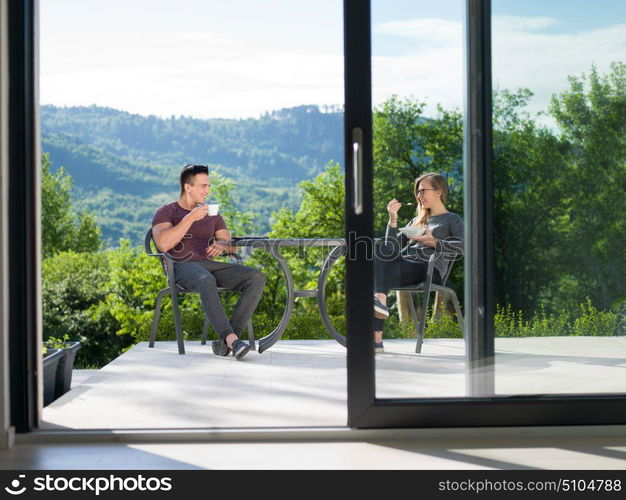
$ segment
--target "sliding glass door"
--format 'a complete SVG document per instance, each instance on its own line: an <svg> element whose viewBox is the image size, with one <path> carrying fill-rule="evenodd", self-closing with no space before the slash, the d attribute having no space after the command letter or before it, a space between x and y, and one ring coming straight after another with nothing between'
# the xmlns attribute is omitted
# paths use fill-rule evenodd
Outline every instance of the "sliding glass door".
<svg viewBox="0 0 626 500"><path fill-rule="evenodd" d="M612 103L617 103L625 78L618 48L617 5L605 20L584 21L584 14L573 15L565 2L531 12L522 2L492 3L480 0L432 2L364 2L345 0L346 113L345 117L346 179L349 426L356 427L409 427L626 423L623 356L625 352L623 283L612 279L614 270L623 269L624 259L613 244L623 238L623 216L603 212L610 188L623 191L623 156L617 123L610 120ZM567 79L572 62L549 60L552 49L567 52L562 37L573 40L577 33L585 37L589 74ZM610 154L589 145L600 137L610 146ZM550 87L539 73L556 82L561 70L563 85ZM537 98L525 87L526 83L538 85ZM579 232L589 223L595 236ZM611 219L603 232L598 221ZM584 208L575 200L589 200ZM541 112L531 119L528 111ZM530 49L535 55L521 58Z"/></svg>

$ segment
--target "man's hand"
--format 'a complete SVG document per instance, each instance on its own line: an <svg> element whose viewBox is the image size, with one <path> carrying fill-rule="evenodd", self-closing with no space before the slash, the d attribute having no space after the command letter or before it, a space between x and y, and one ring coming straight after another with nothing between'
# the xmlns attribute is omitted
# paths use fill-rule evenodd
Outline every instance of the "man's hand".
<svg viewBox="0 0 626 500"><path fill-rule="evenodd" d="M224 242L216 241L208 247L206 251L207 252L207 256L212 257L218 256L228 252L228 246L226 246Z"/></svg>
<svg viewBox="0 0 626 500"><path fill-rule="evenodd" d="M185 219L188 219L194 222L201 220L208 215L208 205L200 205L192 210L190 213L185 216Z"/></svg>

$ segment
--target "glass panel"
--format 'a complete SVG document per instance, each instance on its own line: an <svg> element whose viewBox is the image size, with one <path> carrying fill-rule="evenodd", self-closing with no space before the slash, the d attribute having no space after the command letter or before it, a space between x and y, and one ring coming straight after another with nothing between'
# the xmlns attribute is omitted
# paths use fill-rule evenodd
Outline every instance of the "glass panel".
<svg viewBox="0 0 626 500"><path fill-rule="evenodd" d="M462 161L463 139L463 33L464 3L458 0L435 2L419 1L374 1L372 5L372 65L375 234L378 238L375 255L375 291L380 304L375 303L375 342L379 344L382 330L382 347L377 345L376 364L376 396L380 398L401 397L461 397L465 395L465 347L452 296L442 290L429 294L430 304L424 304L423 284L431 276L433 286L447 284L463 304L463 174ZM429 260L433 255L438 256L429 272ZM424 310L425 327L420 327L423 304ZM426 174L436 174L422 179L415 186L415 180ZM397 217L388 230L388 222Z"/></svg>
<svg viewBox="0 0 626 500"><path fill-rule="evenodd" d="M626 3L619 1L592 2L563 0L536 2L512 0L493 2L494 147L496 283L496 394L503 395L626 393L626 280L624 245L626 238L626 152L624 140L624 107L626 76L624 41L626 37Z"/></svg>
<svg viewBox="0 0 626 500"><path fill-rule="evenodd" d="M253 303L259 283L227 281L234 275L214 272L215 282L202 270L194 269L187 290L204 292L202 305L198 293L178 293L185 355L180 357L170 292L164 294L154 348L148 348L158 294L167 284L158 259L146 255L143 242L157 209L167 204L181 218L176 200L190 209L203 208L205 191L182 200L178 178L186 163L208 164L212 205L218 203L220 215L232 235L277 239L343 237L343 98L342 1L180 0L95 0L88 2L63 0L41 3L41 99L43 171L43 305L44 337L83 343L75 358L72 389L43 410L44 428L337 426L346 424L346 352L321 320L316 295L320 265L332 247L303 247L284 249L284 269L264 250L238 249L248 268L260 268L268 279L252 318L257 349L240 361L214 355L211 344L220 325L248 339L246 305L237 302L245 293ZM326 311L337 332L345 334L345 297L343 257L329 271L326 286ZM219 293L229 324L218 320L217 284L241 293ZM202 263L213 227L207 229L193 257ZM258 342L280 327L281 340L270 346ZM212 320L206 344L200 343L207 309ZM294 279L289 295L285 267Z"/></svg>
<svg viewBox="0 0 626 500"><path fill-rule="evenodd" d="M624 244L626 240L624 182L626 178L622 108L626 73L624 45L626 10L623 2L605 1L588 11L589 2L558 1L547 3L520 1L493 1L492 38L494 105L494 219L496 282L496 395L623 393L626 389L623 358L626 351L626 302ZM398 226L404 226L414 214L413 179L424 172L441 172L448 181L449 196L444 208L462 216L461 146L462 60L462 1L437 3L375 2L373 10L373 94L374 98L375 224L377 235L383 237L389 216L385 207L390 199L399 199ZM407 293L390 292L387 297L389 319L384 322L384 353L376 355L377 397L440 397L465 396L465 349L452 302L442 304L433 295L427 311L422 350L417 355ZM378 264L376 289L383 289L384 273L409 284L424 279L411 264ZM462 260L456 260L449 281L463 309ZM438 192L427 182L423 200Z"/></svg>

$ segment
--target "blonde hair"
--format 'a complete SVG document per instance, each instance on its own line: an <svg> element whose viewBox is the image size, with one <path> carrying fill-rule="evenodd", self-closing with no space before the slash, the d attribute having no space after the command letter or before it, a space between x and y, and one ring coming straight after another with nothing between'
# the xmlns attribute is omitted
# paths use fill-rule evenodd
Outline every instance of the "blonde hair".
<svg viewBox="0 0 626 500"><path fill-rule="evenodd" d="M429 208L423 209L417 195L417 193L419 186L422 181L428 181L433 189L441 191L440 198L444 206L447 201L448 195L447 179L442 175L437 173L426 173L415 179L414 188L414 194L417 202L416 219L413 225L424 225L430 216L431 209Z"/></svg>

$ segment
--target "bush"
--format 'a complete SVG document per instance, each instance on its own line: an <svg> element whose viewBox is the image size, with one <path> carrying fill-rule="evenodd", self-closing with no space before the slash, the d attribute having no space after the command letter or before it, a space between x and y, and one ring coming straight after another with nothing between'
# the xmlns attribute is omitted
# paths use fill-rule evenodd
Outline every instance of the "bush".
<svg viewBox="0 0 626 500"><path fill-rule="evenodd" d="M510 305L504 306L497 306L494 320L496 337L533 337L556 336L612 336L625 334L624 303L615 305L615 311L600 311L594 307L588 298L587 302L579 306L579 315L573 319L566 311L555 314L548 314L541 306L540 311L536 311L530 319L525 320L522 311L513 311ZM462 332L456 316L443 315L435 321L431 321L433 308L429 308L424 338L462 338ZM416 334L412 322L402 323L398 320L397 315L392 315L385 323L384 338L415 338Z"/></svg>
<svg viewBox="0 0 626 500"><path fill-rule="evenodd" d="M622 322L618 314L610 311L600 311L593 307L588 297L586 303L580 305L580 309L581 313L579 317L575 319L571 329L571 334L579 336L612 336L620 334L620 327Z"/></svg>
<svg viewBox="0 0 626 500"><path fill-rule="evenodd" d="M443 315L437 319L437 320L427 323L427 325L424 335L425 338L462 338L463 334L457 319L456 316L452 317L447 315Z"/></svg>
<svg viewBox="0 0 626 500"><path fill-rule="evenodd" d="M132 338L124 335L117 335L119 324L106 308L101 307L108 292L107 282L110 270L106 255L100 252L88 253L62 252L54 256L43 260L42 265L43 333L44 341L54 337L80 341L82 346L77 355L75 367L93 366L101 367L117 356L126 348L132 344Z"/></svg>
<svg viewBox="0 0 626 500"><path fill-rule="evenodd" d="M184 340L199 340L201 339L205 316L202 310L189 311L181 315L181 327ZM163 341L169 341L176 340L176 335L172 308L162 311L157 328L156 339ZM135 337L136 341L148 341L151 332L152 322L152 317L150 321L146 321L142 324ZM217 337L209 325L209 339L216 339ZM169 299L167 297L164 302Z"/></svg>
<svg viewBox="0 0 626 500"><path fill-rule="evenodd" d="M107 256L110 271L107 284L109 292L101 305L102 309L108 311L116 320L119 324L118 334L132 336L136 341L145 340L145 333L153 318L156 299L159 291L166 286L164 275L157 258L147 256L142 247L131 247L128 240L120 240L120 245L117 249L108 251ZM171 311L171 302L165 297L162 306L162 312ZM181 295L181 308L185 309L186 299Z"/></svg>
<svg viewBox="0 0 626 500"><path fill-rule="evenodd" d="M530 320L525 320L521 311L514 312L509 304L505 307L497 306L495 318L495 329L497 337L563 336L611 336L623 334L624 316L618 312L606 311L599 311L592 305L589 298L585 303L579 305L580 314L572 319L567 311L562 311L557 314L547 314L542 306L539 312L535 312Z"/></svg>
<svg viewBox="0 0 626 500"><path fill-rule="evenodd" d="M323 323L318 313L312 311L294 310L287 328L281 337L282 340L328 339L332 338ZM280 321L281 316L272 315L265 312L258 312L253 315L252 319L256 338L258 339L267 335L277 327ZM329 318L338 333L345 335L345 315L329 315Z"/></svg>

